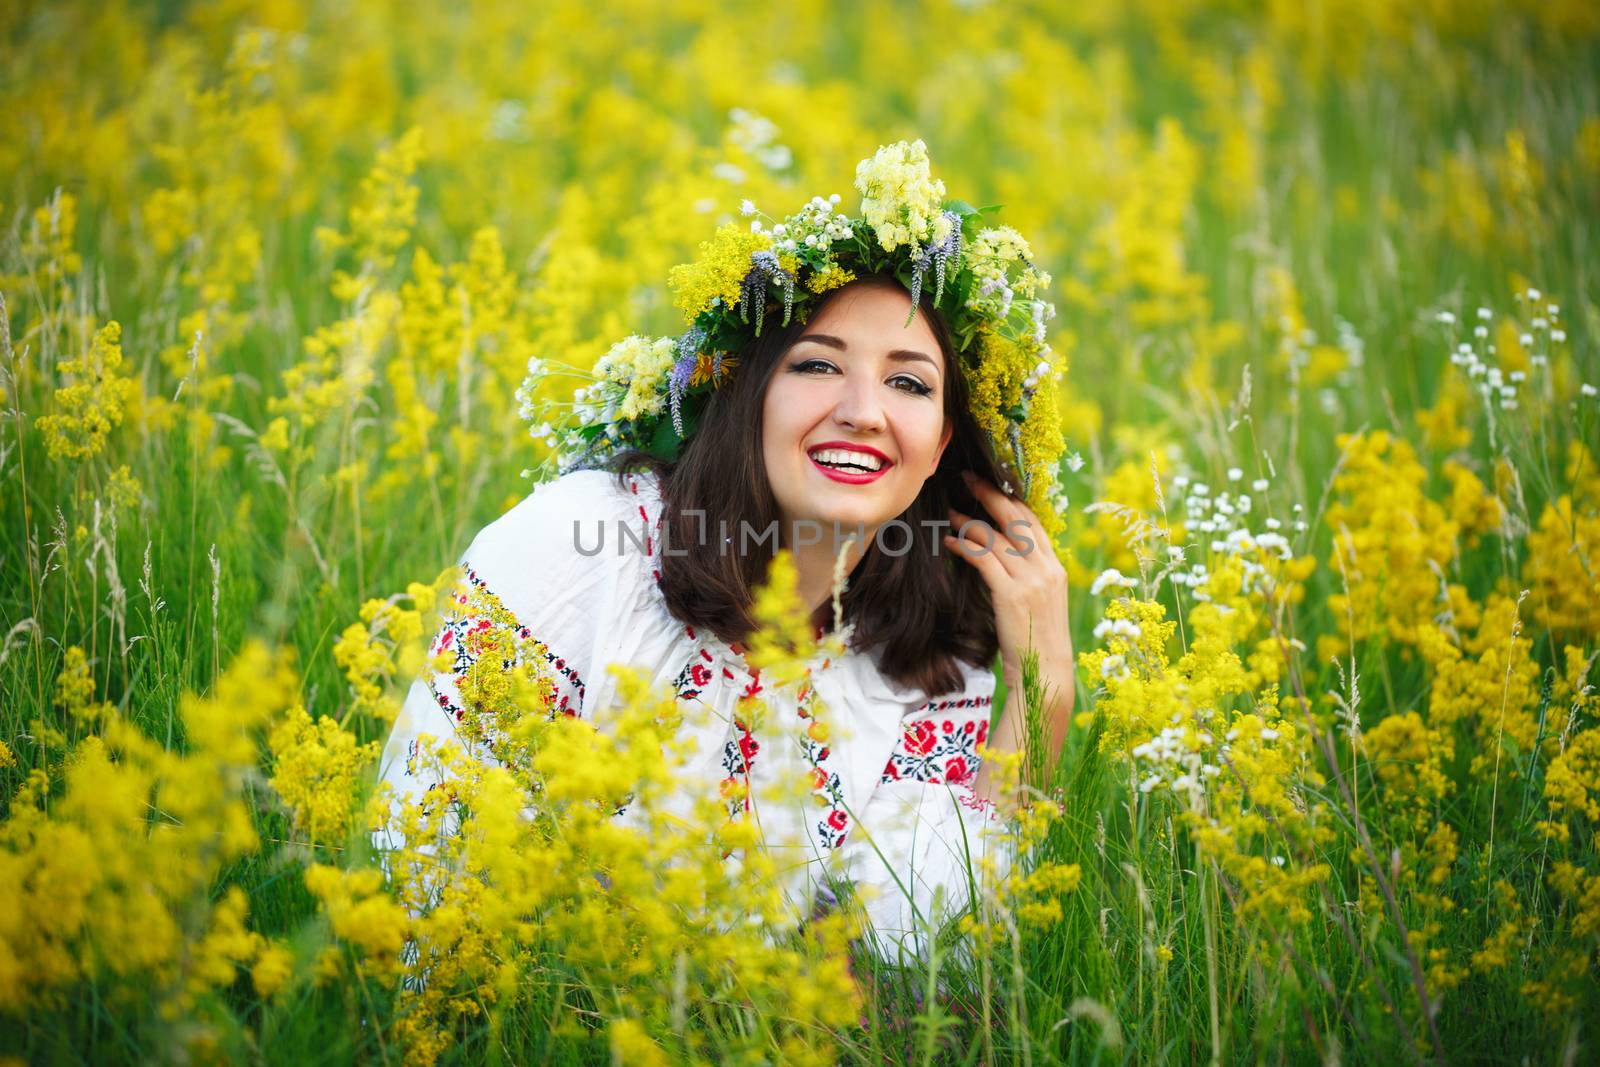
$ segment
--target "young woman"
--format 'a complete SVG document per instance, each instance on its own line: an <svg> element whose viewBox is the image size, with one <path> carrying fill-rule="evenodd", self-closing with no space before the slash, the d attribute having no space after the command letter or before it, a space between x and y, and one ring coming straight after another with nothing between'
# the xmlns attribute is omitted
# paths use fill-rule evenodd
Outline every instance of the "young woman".
<svg viewBox="0 0 1600 1067"><path fill-rule="evenodd" d="M937 291L913 294L867 252L844 283L822 290L786 325L738 338L730 295L705 307L687 346L636 350L603 411L604 431L583 440L621 443L607 459L549 481L480 533L462 559L469 581L503 608L491 620L463 611L448 617L432 651L454 651L454 668L415 684L384 751L385 778L413 797L428 789L412 758L423 733L481 749L481 740L457 733L461 697L453 682L473 664L470 635L489 625L518 627L545 644L558 709L603 723L614 691L608 664L631 664L699 713L684 718L697 743L687 777L722 798L730 818L757 819L765 847L793 858L795 906L802 913L825 872L855 880L880 937L895 941L959 903L994 826L984 751L1021 745L1021 657L1031 646L1055 700L1046 710L1050 745L1058 745L1072 708L1073 682L1065 574L1051 546L1050 530L1021 498L974 415L971 375ZM744 660L754 597L779 547L792 554L802 600L818 637L842 625L846 654L817 657L798 686L776 688ZM692 374L675 367L655 405L634 403L652 351L681 352L680 367L707 371L705 348L733 332L737 346L718 354L690 431L681 410ZM1010 695L991 733L997 651ZM756 250L741 285L766 268L784 268ZM750 696L764 700L765 722L746 722ZM758 317L779 311L746 289L738 304L759 298ZM808 784L799 795L780 786L797 779Z"/></svg>

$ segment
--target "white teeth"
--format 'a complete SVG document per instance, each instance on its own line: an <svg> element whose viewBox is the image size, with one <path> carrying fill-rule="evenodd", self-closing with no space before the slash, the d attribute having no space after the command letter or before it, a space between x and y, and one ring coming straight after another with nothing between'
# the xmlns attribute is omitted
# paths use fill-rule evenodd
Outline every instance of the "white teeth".
<svg viewBox="0 0 1600 1067"><path fill-rule="evenodd" d="M879 457L866 453L839 449L820 449L810 453L811 457L819 462L831 465L851 464L872 471L878 471L884 463Z"/></svg>

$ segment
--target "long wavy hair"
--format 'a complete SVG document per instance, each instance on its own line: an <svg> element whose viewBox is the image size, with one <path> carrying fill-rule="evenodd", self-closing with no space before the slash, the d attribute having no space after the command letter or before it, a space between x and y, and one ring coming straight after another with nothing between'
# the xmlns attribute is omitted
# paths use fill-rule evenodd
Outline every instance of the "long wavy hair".
<svg viewBox="0 0 1600 1067"><path fill-rule="evenodd" d="M960 478L965 468L997 484L1002 480L987 438L970 415L967 388L947 322L924 293L920 303L944 358L944 414L954 430L938 467L911 504L899 517L914 532L910 550L894 556L880 550L874 538L849 576L841 601L842 618L855 625L851 644L859 651L878 651L879 668L898 685L920 689L932 697L959 689L963 681L957 660L988 667L998 649L990 592L977 570L937 540L944 530L922 523L947 522L949 507L979 518L987 514ZM684 554L662 555L660 584L671 614L690 625L708 628L727 643L746 641L756 626L751 613L753 591L765 580L772 552L718 551L717 538L706 544L705 531L740 530L741 521L760 531L781 519L762 459L763 401L773 373L805 325L796 321L753 339L741 353L734 377L711 396L697 428L671 464L640 450L624 451L606 464L623 484L629 471L649 470L660 478L665 535L674 546L691 546ZM823 295L812 315L855 284L905 287L890 275L871 275ZM832 603L823 602L810 622L824 632L832 623Z"/></svg>

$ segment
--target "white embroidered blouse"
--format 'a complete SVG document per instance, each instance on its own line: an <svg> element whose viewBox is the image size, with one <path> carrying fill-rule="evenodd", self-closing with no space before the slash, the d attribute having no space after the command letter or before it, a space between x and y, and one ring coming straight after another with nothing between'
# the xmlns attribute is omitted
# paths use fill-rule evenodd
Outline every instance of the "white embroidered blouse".
<svg viewBox="0 0 1600 1067"><path fill-rule="evenodd" d="M469 581L495 595L523 632L545 646L559 710L591 719L603 730L616 683L606 666L629 664L708 714L684 715L685 729L697 732L689 776L729 799L730 818L756 816L768 848L793 850L791 897L803 917L825 868L856 882L881 941L924 944L915 916L938 919L963 905L981 855L995 847L1000 822L971 789L989 727L995 682L992 670L963 664L964 690L936 698L898 686L880 672L875 655L857 650L812 662L808 682L782 690L769 689L737 648L670 615L658 584L661 516L658 482L649 474L630 475L622 489L608 471L575 471L541 486L479 534L461 559ZM382 754L382 777L405 796L418 797L431 786L414 761L419 736L427 734L492 761L484 746L457 729L461 699L454 683L474 662L463 634L495 622L471 617L466 597L449 607L430 652L456 650L454 670L414 682ZM739 719L740 696L766 696L770 714L794 729L773 737ZM783 775L806 776L813 794L787 805L753 798L771 795L758 787ZM826 707L827 732L804 730L813 699Z"/></svg>

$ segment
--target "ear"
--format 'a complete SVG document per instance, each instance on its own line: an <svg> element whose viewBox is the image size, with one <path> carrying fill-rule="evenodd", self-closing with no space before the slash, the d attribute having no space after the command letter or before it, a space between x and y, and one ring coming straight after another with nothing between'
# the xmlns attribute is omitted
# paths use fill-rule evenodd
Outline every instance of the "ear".
<svg viewBox="0 0 1600 1067"><path fill-rule="evenodd" d="M937 470L943 454L953 435L953 420L946 419L940 442L927 475L930 479Z"/></svg>

